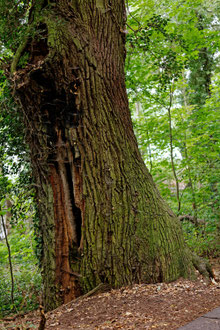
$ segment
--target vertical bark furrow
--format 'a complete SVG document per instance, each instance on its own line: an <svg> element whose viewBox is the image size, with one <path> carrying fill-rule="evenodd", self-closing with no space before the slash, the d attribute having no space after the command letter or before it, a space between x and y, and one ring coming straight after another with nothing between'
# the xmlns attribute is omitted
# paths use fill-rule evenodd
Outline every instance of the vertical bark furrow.
<svg viewBox="0 0 220 330"><path fill-rule="evenodd" d="M48 46L49 52L45 60L27 68L16 77L16 87L24 108L34 173L38 187L37 192L44 249L42 260L44 279L44 292L46 308L51 309L61 302L66 302L80 294L81 288L85 291L91 289L101 282L109 283L113 288L133 282L145 282L168 281L188 274L191 264L187 257L179 223L171 211L161 198L157 189L141 158L133 131L129 111L124 78L124 38L125 8L123 0L83 1L56 1L45 19L48 32Z"/></svg>

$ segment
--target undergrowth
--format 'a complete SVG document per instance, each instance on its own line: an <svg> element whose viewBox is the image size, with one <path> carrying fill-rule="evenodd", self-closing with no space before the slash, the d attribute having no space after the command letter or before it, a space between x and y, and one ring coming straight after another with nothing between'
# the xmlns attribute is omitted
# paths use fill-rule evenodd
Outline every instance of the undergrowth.
<svg viewBox="0 0 220 330"><path fill-rule="evenodd" d="M210 257L216 258L220 256L220 230L218 221L214 219L210 219L205 222L205 224L200 225L196 226L192 223L188 221L183 221L182 225L185 238L186 242L193 252L200 256L209 258Z"/></svg>
<svg viewBox="0 0 220 330"><path fill-rule="evenodd" d="M38 265L38 261L34 253L35 243L32 229L28 228L27 224L23 222L18 224L9 230L8 238L11 250L14 282L14 304L11 300L11 280L8 259L8 252L4 238L0 242L0 313L0 317L3 317L8 314L13 313L27 312L36 309L39 303L39 297L41 285L41 277Z"/></svg>

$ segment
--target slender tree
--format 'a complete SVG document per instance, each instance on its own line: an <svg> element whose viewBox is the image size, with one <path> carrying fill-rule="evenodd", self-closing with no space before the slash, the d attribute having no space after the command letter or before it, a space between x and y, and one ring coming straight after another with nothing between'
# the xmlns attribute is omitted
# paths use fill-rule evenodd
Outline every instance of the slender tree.
<svg viewBox="0 0 220 330"><path fill-rule="evenodd" d="M188 276L192 273L193 265L192 257L185 245L179 221L160 196L156 187L139 153L131 122L125 85L124 71L125 51L125 25L126 17L124 0L72 0L44 1L32 1L25 37L18 48L11 66L11 78L14 84L15 95L23 110L27 139L30 149L42 237L42 269L44 289L44 303L46 310L51 309L80 295L82 291L88 291L102 282L116 287L135 282L145 282L172 281L181 276ZM25 56L27 63L20 65L21 59Z"/></svg>
<svg viewBox="0 0 220 330"><path fill-rule="evenodd" d="M1 207L0 209L0 213L2 225L3 230L7 247L8 253L8 258L10 270L11 282L11 304L14 305L14 281L13 268L12 263L11 250L7 235L7 231L6 226L4 222L4 215L3 217L4 212L2 213ZM14 309L14 306L13 307Z"/></svg>
<svg viewBox="0 0 220 330"><path fill-rule="evenodd" d="M173 175L175 180L176 191L176 195L178 206L178 214L181 208L180 190L179 187L179 180L176 171L174 159L173 137L172 124L171 107L172 109L173 93L172 86L170 86L169 105L167 109L168 114L169 130L169 134L170 152L170 157Z"/></svg>

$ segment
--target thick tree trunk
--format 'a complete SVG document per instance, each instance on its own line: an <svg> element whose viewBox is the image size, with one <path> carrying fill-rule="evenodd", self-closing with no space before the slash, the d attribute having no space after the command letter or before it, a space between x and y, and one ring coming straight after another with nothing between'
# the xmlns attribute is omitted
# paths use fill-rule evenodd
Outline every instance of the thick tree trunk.
<svg viewBox="0 0 220 330"><path fill-rule="evenodd" d="M141 282L171 281L181 276L188 276L192 269L192 263L184 242L179 221L161 198L153 181L141 158L133 131L129 111L124 78L125 40L125 8L123 0L105 0L69 1L61 0L42 9L37 27L38 31L35 37L31 36L25 50L30 52L29 62L25 69L17 70L14 75L15 89L23 108L32 160L34 177L36 182L40 224L42 233L43 249L42 259L45 308L51 309L63 302L67 302L102 282L118 287L128 283Z"/></svg>

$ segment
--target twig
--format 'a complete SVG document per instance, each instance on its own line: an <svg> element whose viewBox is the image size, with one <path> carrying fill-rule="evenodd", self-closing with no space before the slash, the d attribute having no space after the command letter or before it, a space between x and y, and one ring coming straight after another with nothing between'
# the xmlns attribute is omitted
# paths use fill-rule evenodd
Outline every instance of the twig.
<svg viewBox="0 0 220 330"><path fill-rule="evenodd" d="M11 300L13 307L14 305L14 286L13 269L12 264L11 253L10 246L8 241L6 229L4 221L4 218L2 214L1 216L3 229L5 237L7 247L8 251L8 257L10 269L11 281ZM1 212L1 208L0 210Z"/></svg>
<svg viewBox="0 0 220 330"><path fill-rule="evenodd" d="M100 283L100 284L90 291L83 295L78 297L79 298L74 299L67 303L58 307L50 312L48 313L53 313L60 308L66 307L72 303L74 303L78 301L91 296L99 291L106 290L104 289L110 288L108 284L102 283Z"/></svg>
<svg viewBox="0 0 220 330"><path fill-rule="evenodd" d="M44 330L45 328L46 321L46 317L44 311L43 306L40 305L39 307L40 309L40 316L41 320L40 318L40 323L38 329L39 330Z"/></svg>
<svg viewBox="0 0 220 330"><path fill-rule="evenodd" d="M205 224L205 220L203 219L196 219L195 221L195 217L187 214L186 215L182 215L177 218L181 221L187 220L194 224L198 226L200 223L200 225L204 225Z"/></svg>

